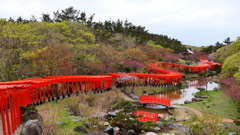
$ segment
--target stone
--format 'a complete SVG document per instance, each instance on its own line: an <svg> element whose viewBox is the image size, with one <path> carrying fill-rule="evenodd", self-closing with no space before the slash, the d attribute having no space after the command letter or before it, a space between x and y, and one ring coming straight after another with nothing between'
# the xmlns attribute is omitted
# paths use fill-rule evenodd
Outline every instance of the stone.
<svg viewBox="0 0 240 135"><path fill-rule="evenodd" d="M111 116L115 116L114 117L116 116L116 112L108 112L107 114Z"/></svg>
<svg viewBox="0 0 240 135"><path fill-rule="evenodd" d="M160 132L161 130L161 128L157 127L151 127L151 130L149 131L156 132Z"/></svg>
<svg viewBox="0 0 240 135"><path fill-rule="evenodd" d="M120 128L118 127L114 127L113 130L114 130L114 134L116 135L120 132Z"/></svg>
<svg viewBox="0 0 240 135"><path fill-rule="evenodd" d="M43 133L43 127L42 122L36 119L34 120L28 120L23 126L21 130L20 135L42 135Z"/></svg>
<svg viewBox="0 0 240 135"><path fill-rule="evenodd" d="M194 94L194 97L197 98L201 98L201 96L196 94Z"/></svg>
<svg viewBox="0 0 240 135"><path fill-rule="evenodd" d="M224 126L224 124L220 123L219 122L218 126Z"/></svg>
<svg viewBox="0 0 240 135"><path fill-rule="evenodd" d="M77 126L77 127L73 129L73 130L77 132L86 133L87 135L88 132L85 128L81 126Z"/></svg>
<svg viewBox="0 0 240 135"><path fill-rule="evenodd" d="M24 123L28 121L29 120L35 120L36 119L42 122L43 122L43 120L41 116L38 112L31 110L26 110L22 116L22 123Z"/></svg>
<svg viewBox="0 0 240 135"><path fill-rule="evenodd" d="M184 103L185 104L193 103L191 101L187 100L185 100Z"/></svg>
<svg viewBox="0 0 240 135"><path fill-rule="evenodd" d="M75 116L75 118L82 119L82 117L80 116Z"/></svg>
<svg viewBox="0 0 240 135"><path fill-rule="evenodd" d="M54 122L58 125L62 125L66 123L60 121L56 121Z"/></svg>
<svg viewBox="0 0 240 135"><path fill-rule="evenodd" d="M139 135L132 129L130 131L129 129L125 135Z"/></svg>
<svg viewBox="0 0 240 135"><path fill-rule="evenodd" d="M68 113L71 115L74 115L74 112L70 110Z"/></svg>
<svg viewBox="0 0 240 135"><path fill-rule="evenodd" d="M156 133L152 132L148 132L144 135L158 135Z"/></svg>
<svg viewBox="0 0 240 135"><path fill-rule="evenodd" d="M104 131L104 132L110 134L108 135L113 135L114 133L113 127L111 126L107 126Z"/></svg>
<svg viewBox="0 0 240 135"><path fill-rule="evenodd" d="M88 135L109 135L109 134L101 132L89 132Z"/></svg>
<svg viewBox="0 0 240 135"><path fill-rule="evenodd" d="M174 133L174 135L185 135L181 133L176 132L178 133Z"/></svg>
<svg viewBox="0 0 240 135"><path fill-rule="evenodd" d="M203 95L203 96L200 97L204 99L205 99L209 97L207 95Z"/></svg>
<svg viewBox="0 0 240 135"><path fill-rule="evenodd" d="M236 135L236 133L235 132L231 132L227 135Z"/></svg>
<svg viewBox="0 0 240 135"><path fill-rule="evenodd" d="M159 125L159 126L163 126L165 124L162 122L158 121L155 123Z"/></svg>
<svg viewBox="0 0 240 135"><path fill-rule="evenodd" d="M204 99L200 98L192 98L192 101L202 101Z"/></svg>
<svg viewBox="0 0 240 135"><path fill-rule="evenodd" d="M88 122L84 122L84 125L87 127L85 128L89 128L90 127Z"/></svg>
<svg viewBox="0 0 240 135"><path fill-rule="evenodd" d="M104 124L102 125L106 126L110 126L109 122L104 122Z"/></svg>
<svg viewBox="0 0 240 135"><path fill-rule="evenodd" d="M178 130L182 132L185 132L186 133L190 131L188 128L186 128L183 126L179 124L174 123L170 123L169 122L168 127Z"/></svg>
<svg viewBox="0 0 240 135"><path fill-rule="evenodd" d="M80 122L82 120L78 119L71 119L71 121Z"/></svg>

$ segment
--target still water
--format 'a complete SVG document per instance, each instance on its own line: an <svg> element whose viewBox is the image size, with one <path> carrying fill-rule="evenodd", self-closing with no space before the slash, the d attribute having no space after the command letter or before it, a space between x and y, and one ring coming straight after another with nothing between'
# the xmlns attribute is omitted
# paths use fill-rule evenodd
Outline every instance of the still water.
<svg viewBox="0 0 240 135"><path fill-rule="evenodd" d="M157 95L161 95L167 97L171 99L171 103L172 105L175 104L184 104L185 99L186 100L190 100L191 102L191 100L194 96L193 97L194 93L195 93L199 92L198 87L205 88L205 90L207 85L207 91L212 90L216 87L217 89L219 86L219 84L211 81L203 80L192 80L190 81L185 82L187 83L187 88L182 89L178 90L171 91L164 93L160 93Z"/></svg>
<svg viewBox="0 0 240 135"><path fill-rule="evenodd" d="M192 101L190 100L194 97L194 93L196 93L200 91L196 88L200 87L206 89L206 87L208 91L212 90L215 88L219 88L220 85L217 83L211 81L207 81L206 79L204 80L190 80L186 81L187 87L182 89L169 91L167 92L161 92L156 94L159 95L170 98L171 100L171 105L178 104L184 104L184 101L187 100ZM141 107L137 109L139 110L148 112L159 113L159 115L163 115L160 117L164 117L172 115L168 111L165 106L153 104L149 104L144 107Z"/></svg>

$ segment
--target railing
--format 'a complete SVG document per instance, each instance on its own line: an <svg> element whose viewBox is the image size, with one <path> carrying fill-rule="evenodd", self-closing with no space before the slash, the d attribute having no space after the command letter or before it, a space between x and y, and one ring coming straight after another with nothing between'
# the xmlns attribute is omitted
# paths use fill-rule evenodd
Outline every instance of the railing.
<svg viewBox="0 0 240 135"><path fill-rule="evenodd" d="M140 96L140 103L146 104L147 103L153 103L162 105L166 106L170 106L170 99L165 97L154 95L144 95Z"/></svg>

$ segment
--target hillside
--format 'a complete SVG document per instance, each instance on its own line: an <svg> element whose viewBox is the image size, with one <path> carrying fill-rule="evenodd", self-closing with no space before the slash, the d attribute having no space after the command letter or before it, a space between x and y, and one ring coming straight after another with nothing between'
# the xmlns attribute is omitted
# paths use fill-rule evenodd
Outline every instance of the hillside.
<svg viewBox="0 0 240 135"><path fill-rule="evenodd" d="M54 16L52 19L49 14L42 14L42 20L40 21L33 17L29 21L20 17L15 20L12 18L0 20L0 80L3 81L17 80L32 77L37 77L57 75L80 74L103 74L120 71L129 72L133 71L146 72L146 64L150 62L161 61L177 61L179 56L174 54L184 51L185 47L176 39L163 35L154 34L148 33L144 26L136 26L126 20L124 22L120 20L115 21L95 22L93 20L94 15L87 17L85 13L75 9L72 6L64 10L53 12Z"/></svg>

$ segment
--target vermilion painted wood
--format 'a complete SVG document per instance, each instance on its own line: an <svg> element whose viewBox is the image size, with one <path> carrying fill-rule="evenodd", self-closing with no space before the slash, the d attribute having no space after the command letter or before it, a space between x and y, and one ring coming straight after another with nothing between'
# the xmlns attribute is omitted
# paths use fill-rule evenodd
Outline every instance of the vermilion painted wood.
<svg viewBox="0 0 240 135"><path fill-rule="evenodd" d="M47 98L54 97L55 99L54 88L58 94L56 96L68 94L80 91L83 92L94 91L96 92L112 88L111 87L113 82L115 82L117 77L121 76L121 73L109 73L109 75L88 76L86 75L76 75L54 76L50 76L42 78L31 78L22 80L7 82L0 82L0 108L2 123L2 127L3 131L1 134L5 135L13 133L21 122L21 115L20 106L26 106L32 104L41 102ZM125 83L129 85L138 84L159 85L163 86L168 85L175 85L181 81L182 73L172 71L161 68L161 67L176 66L183 70L187 67L194 73L206 72L208 68L213 69L216 64L221 66L221 64L207 61L205 60L201 60L202 64L195 66L182 65L178 64L170 63L152 63L148 65L149 71L150 73L146 74L142 73L128 73L139 78L135 81L128 81ZM166 98L162 97L154 97L140 96L140 102L145 103L155 103L162 104L168 106L170 105L170 100ZM140 119L143 121L151 120L156 121L155 115L149 115ZM49 86L55 83L55 88ZM62 85L60 89L60 84Z"/></svg>
<svg viewBox="0 0 240 135"><path fill-rule="evenodd" d="M140 103L144 103L142 104L147 103L153 103L162 105L166 106L170 106L170 99L165 97L158 96L152 95L144 95L140 96Z"/></svg>

